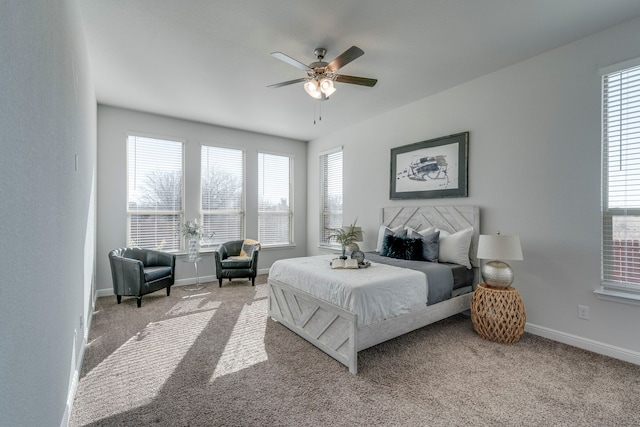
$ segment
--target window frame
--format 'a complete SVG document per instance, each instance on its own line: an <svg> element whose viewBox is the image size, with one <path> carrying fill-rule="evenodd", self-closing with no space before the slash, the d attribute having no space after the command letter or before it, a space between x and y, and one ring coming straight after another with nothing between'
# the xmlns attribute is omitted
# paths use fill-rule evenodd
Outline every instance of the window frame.
<svg viewBox="0 0 640 427"><path fill-rule="evenodd" d="M288 192L288 210L285 214L283 211L261 211L259 202L260 192L260 184L261 176L258 176L258 197L257 210L258 232L258 238L263 248L291 247L295 245L294 236L294 176L295 158L294 154L265 151L262 150L257 152L258 169L257 171L259 175L260 165L260 159L261 155L284 157L288 159L289 167ZM260 217L272 215L274 214L280 216L286 215L288 218L288 242L270 243L265 243L260 234Z"/></svg>
<svg viewBox="0 0 640 427"><path fill-rule="evenodd" d="M320 186L320 197L318 241L318 247L326 249L336 249L341 247L337 242L327 240L328 233L326 229L332 225L330 219L328 225L326 221L327 217L340 215L340 224L333 224L333 228L342 227L342 219L344 211L344 150L342 145L320 153L319 158ZM341 205L339 211L330 211L326 209L328 204L327 200L328 196L325 192L328 183L325 174L326 170L323 158L329 159L331 155L341 153L341 197Z"/></svg>
<svg viewBox="0 0 640 427"><path fill-rule="evenodd" d="M610 104L608 94L608 78L615 74L620 73L640 67L640 57L633 60L614 65L601 70L601 155L601 268L600 287L594 291L599 299L640 306L640 277L634 282L622 280L616 280L616 263L614 254L616 249L613 226L614 218L621 216L640 216L640 207L609 207L609 176L611 172L609 158L610 141L609 136ZM617 139L612 139L611 142L625 140L624 133L621 128ZM640 142L627 142L625 148L635 146L640 148ZM640 96L640 86L634 90L633 96ZM639 259L640 261L640 250L638 250ZM640 124L635 127L640 129ZM640 265L635 268L640 270ZM640 77L636 80L640 83ZM621 112L620 117L625 113Z"/></svg>
<svg viewBox="0 0 640 427"><path fill-rule="evenodd" d="M125 139L125 211L126 242L127 246L133 246L132 233L132 226L131 219L133 215L178 215L178 220L174 232L179 243L178 247L169 249L157 246L152 248L135 245L137 247L162 250L172 253L184 250L184 240L180 236L180 226L184 222L185 208L185 155L186 139L141 132L127 132ZM181 209L177 210L164 210L160 211L151 209L145 210L130 210L130 203L129 174L129 168L131 160L129 157L129 150L130 138L142 138L177 143L181 144L181 157L180 161L181 171Z"/></svg>

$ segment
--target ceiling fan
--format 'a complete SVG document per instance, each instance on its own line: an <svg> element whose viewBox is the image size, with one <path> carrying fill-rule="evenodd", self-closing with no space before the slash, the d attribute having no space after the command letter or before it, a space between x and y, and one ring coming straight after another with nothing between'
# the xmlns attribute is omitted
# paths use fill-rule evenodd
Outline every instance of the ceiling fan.
<svg viewBox="0 0 640 427"><path fill-rule="evenodd" d="M314 50L317 61L307 65L280 52L274 52L270 54L276 58L306 72L308 77L291 80L266 86L272 88L276 88L305 81L304 86L305 91L311 96L316 99L326 100L329 96L335 92L334 82L353 84L372 87L377 83L377 79L337 74L336 71L363 55L364 51L355 46L352 46L329 63L322 61L326 53L326 49L322 48L318 48Z"/></svg>

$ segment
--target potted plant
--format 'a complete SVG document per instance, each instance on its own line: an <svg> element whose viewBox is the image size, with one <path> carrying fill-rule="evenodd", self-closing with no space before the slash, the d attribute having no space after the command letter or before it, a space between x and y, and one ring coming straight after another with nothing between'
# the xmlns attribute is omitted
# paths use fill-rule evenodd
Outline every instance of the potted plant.
<svg viewBox="0 0 640 427"><path fill-rule="evenodd" d="M349 245L354 243L362 237L362 232L360 228L356 227L357 217L355 222L351 225L339 228L326 228L331 233L328 237L329 241L333 239L341 245L342 253L341 258L346 260L346 250Z"/></svg>

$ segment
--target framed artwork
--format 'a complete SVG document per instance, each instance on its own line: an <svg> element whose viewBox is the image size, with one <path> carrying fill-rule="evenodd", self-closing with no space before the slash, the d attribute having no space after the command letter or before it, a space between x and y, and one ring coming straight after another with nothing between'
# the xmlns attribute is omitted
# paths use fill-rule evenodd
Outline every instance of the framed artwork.
<svg viewBox="0 0 640 427"><path fill-rule="evenodd" d="M468 146L469 132L457 134L416 143L391 149L390 199L416 199L458 197L468 197Z"/></svg>

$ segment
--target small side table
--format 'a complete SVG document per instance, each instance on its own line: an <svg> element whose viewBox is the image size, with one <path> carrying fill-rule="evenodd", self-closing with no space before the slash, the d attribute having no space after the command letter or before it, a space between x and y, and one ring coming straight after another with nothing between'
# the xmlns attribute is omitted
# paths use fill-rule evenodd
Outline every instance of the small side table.
<svg viewBox="0 0 640 427"><path fill-rule="evenodd" d="M195 285L191 286L183 286L182 289L186 291L194 291L202 289L207 285L202 285L199 280L198 267L198 262L204 258L199 256L194 258L189 257L182 259L183 262L190 263L194 263L195 273Z"/></svg>
<svg viewBox="0 0 640 427"><path fill-rule="evenodd" d="M504 288L493 288L483 283L478 285L472 297L471 308L471 317L474 328L479 335L485 339L496 342L508 344L517 342L523 334L526 321L526 315L524 305L517 289L512 287Z"/></svg>

